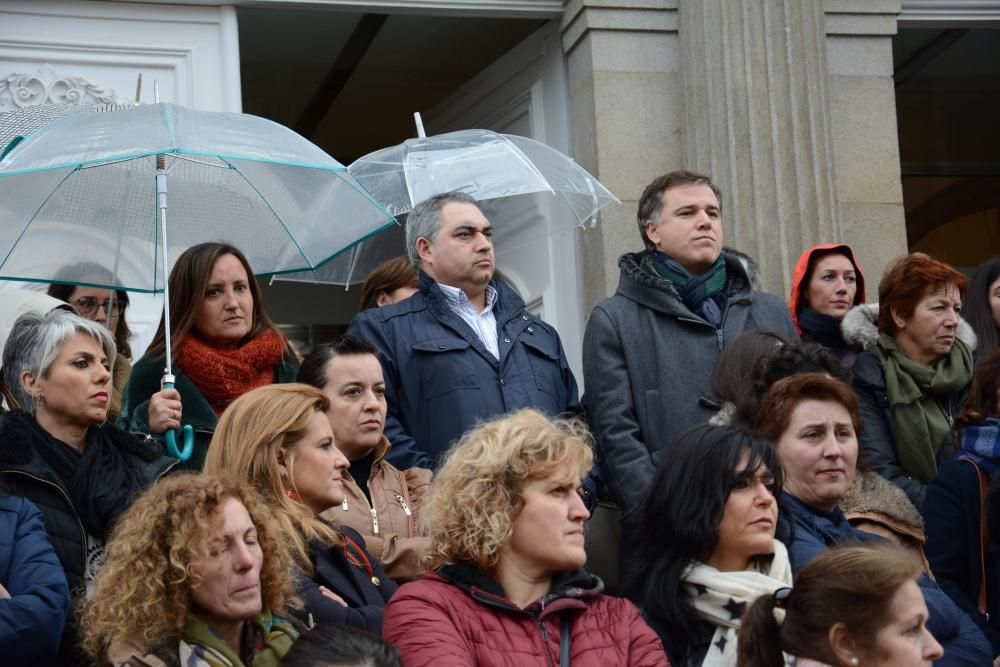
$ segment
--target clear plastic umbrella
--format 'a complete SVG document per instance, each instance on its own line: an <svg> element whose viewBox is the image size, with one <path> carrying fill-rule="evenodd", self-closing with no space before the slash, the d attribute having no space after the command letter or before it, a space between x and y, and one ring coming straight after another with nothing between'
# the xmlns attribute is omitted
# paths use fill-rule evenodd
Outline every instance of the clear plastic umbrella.
<svg viewBox="0 0 1000 667"><path fill-rule="evenodd" d="M547 192L561 202L577 224L582 226L591 221L602 208L619 200L572 159L543 143L528 138L480 129L473 129L408 140L401 144L370 153L351 164L349 170L371 195L396 216L406 213L422 200L442 192L461 191L481 201ZM344 256L313 272L283 275L277 279L350 285L361 281L383 258L402 254L397 240L379 236L354 250L351 257Z"/></svg>
<svg viewBox="0 0 1000 667"><path fill-rule="evenodd" d="M165 103L106 113L75 113L54 119L12 147L0 163L0 279L49 282L67 265L89 262L108 267L117 284L85 283L101 287L147 292L166 292L170 258L201 242L224 241L242 249L258 275L311 269L396 222L359 184L345 167L300 135L272 121L244 114L197 111ZM171 364L168 339L167 374ZM169 312L164 312L169 333ZM167 200L171 219L167 225Z"/></svg>

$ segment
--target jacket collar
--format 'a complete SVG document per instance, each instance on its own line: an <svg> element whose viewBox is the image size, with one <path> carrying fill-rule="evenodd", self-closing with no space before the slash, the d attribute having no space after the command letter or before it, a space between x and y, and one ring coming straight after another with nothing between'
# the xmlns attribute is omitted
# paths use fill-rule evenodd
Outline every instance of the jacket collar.
<svg viewBox="0 0 1000 667"><path fill-rule="evenodd" d="M520 609L507 598L500 584L471 562L459 561L443 566L437 573L438 577L458 587L480 603L518 613L528 613L540 617L549 611L557 611L561 609L586 606L586 601L602 594L604 587L603 580L581 569L558 574L554 577L550 592L541 599L525 609Z"/></svg>
<svg viewBox="0 0 1000 667"><path fill-rule="evenodd" d="M13 411L0 416L0 469L15 470L31 474L61 485L57 477L32 444L42 435L33 415L20 411ZM108 422L97 426L110 441L129 458L137 459L136 464L150 467L151 471L165 470L177 462L173 458L164 456L155 441L144 440L120 430Z"/></svg>
<svg viewBox="0 0 1000 667"><path fill-rule="evenodd" d="M495 277L488 283L497 291L497 296L493 311L499 327L509 318L521 312L526 305L518 294L502 280ZM425 298L429 307L435 315L447 314L452 315L445 297L440 290L435 288L438 282L420 269L418 287Z"/></svg>
<svg viewBox="0 0 1000 667"><path fill-rule="evenodd" d="M701 320L684 305L673 284L657 274L651 263L652 251L646 250L635 253L626 253L619 258L620 278L617 293L643 306L677 317ZM722 253L726 266L727 278L725 293L730 298L738 295L749 298L752 294L749 278L743 265L733 256Z"/></svg>
<svg viewBox="0 0 1000 667"><path fill-rule="evenodd" d="M877 324L879 309L879 303L857 305L847 312L841 323L841 329L845 342L869 352L874 350L880 333ZM971 326L964 318L960 318L959 324L956 334L957 339L961 340L965 343L974 351L977 347L978 341L975 333Z"/></svg>

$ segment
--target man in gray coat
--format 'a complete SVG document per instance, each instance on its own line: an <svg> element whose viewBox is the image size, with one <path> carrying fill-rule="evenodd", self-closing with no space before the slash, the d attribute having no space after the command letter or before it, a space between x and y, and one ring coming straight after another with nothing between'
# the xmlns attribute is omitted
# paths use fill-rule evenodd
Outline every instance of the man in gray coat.
<svg viewBox="0 0 1000 667"><path fill-rule="evenodd" d="M616 294L598 304L591 313L584 339L585 408L601 452L604 478L623 513L624 528L641 500L666 449L687 430L706 421L715 413L705 402L712 368L725 344L744 331L764 328L797 339L787 306L776 296L753 291L743 263L722 251L721 194L707 176L679 170L656 179L644 189L638 208L638 225L646 250L620 257L620 281Z"/></svg>

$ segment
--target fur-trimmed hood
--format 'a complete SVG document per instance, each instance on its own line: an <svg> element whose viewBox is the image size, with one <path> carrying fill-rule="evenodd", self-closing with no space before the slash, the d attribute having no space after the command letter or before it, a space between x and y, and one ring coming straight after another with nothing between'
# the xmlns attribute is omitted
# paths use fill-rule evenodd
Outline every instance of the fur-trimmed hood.
<svg viewBox="0 0 1000 667"><path fill-rule="evenodd" d="M842 320L841 329L845 343L860 347L866 351L873 351L880 334L877 325L879 307L877 303L859 305L851 309ZM974 351L978 343L976 335L971 326L964 318L960 318L956 336L970 347Z"/></svg>
<svg viewBox="0 0 1000 667"><path fill-rule="evenodd" d="M865 518L872 520L872 515L879 515L884 519L879 521L896 532L901 532L917 539L922 543L924 539L924 522L919 512L902 490L873 471L865 471L857 474L852 485L841 501L841 507L848 519Z"/></svg>

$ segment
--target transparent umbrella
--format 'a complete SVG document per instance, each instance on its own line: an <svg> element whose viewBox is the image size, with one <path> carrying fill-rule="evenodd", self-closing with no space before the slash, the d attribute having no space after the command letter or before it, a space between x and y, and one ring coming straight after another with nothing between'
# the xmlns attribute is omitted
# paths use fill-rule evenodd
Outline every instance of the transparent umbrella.
<svg viewBox="0 0 1000 667"><path fill-rule="evenodd" d="M258 275L310 270L395 222L341 164L298 134L274 122L246 114L197 111L164 103L105 113L73 113L52 120L12 147L0 163L0 279L51 282L61 268L74 263L96 263L109 268L117 284L74 282L116 289L166 293L170 258L201 242L224 241L241 248ZM172 368L167 339L167 376ZM164 309L168 333L170 312Z"/></svg>
<svg viewBox="0 0 1000 667"><path fill-rule="evenodd" d="M407 213L419 202L436 194L452 191L464 192L480 201L514 197L538 193L548 193L559 201L578 225L593 224L596 214L604 207L619 200L571 158L545 144L532 139L480 129L471 129L433 136L410 139L401 144L370 153L351 164L349 170L371 195L396 216ZM389 257L401 254L396 240L378 237L353 251L351 258L342 257L317 271L281 276L277 279L340 284L363 281L368 272L379 263L378 257Z"/></svg>

